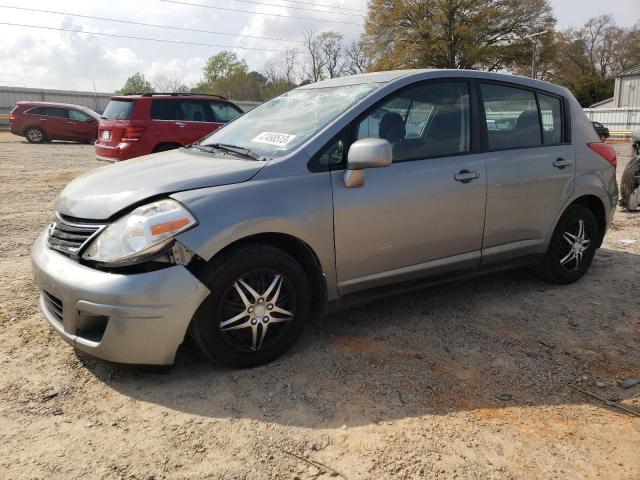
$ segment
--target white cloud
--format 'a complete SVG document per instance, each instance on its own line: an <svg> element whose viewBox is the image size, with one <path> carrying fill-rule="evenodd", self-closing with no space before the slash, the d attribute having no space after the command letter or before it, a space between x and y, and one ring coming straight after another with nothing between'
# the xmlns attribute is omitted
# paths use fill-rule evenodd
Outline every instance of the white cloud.
<svg viewBox="0 0 640 480"><path fill-rule="evenodd" d="M155 42L6 26L0 27L0 84L6 85L89 90L94 79L99 90L111 91L120 87L127 77L138 71L150 78L159 73L194 84L200 77L202 68L207 58L224 49L215 47L178 45ZM127 0L112 0L107 4L96 2L77 2L70 0L29 0L28 7L95 16L232 33L296 40L302 40L305 29L311 27L319 31L334 30L344 34L347 41L358 38L362 30L361 26L310 20L305 21L257 14L249 14L180 5L150 0L143 5ZM133 36L227 45L246 61L251 69L260 69L264 62L278 54L272 52L240 49L239 46L280 50L293 47L302 50L303 46L295 43L164 29L96 20L0 8L0 17L6 22L20 23ZM621 25L629 26L640 17L640 5L637 0L617 0L613 6L598 0L551 0L561 26L583 24L590 16L611 13ZM252 6L244 3L201 0L202 3L258 12L359 22L363 21L362 17L331 15L295 9L290 7L315 8L309 5L291 4L287 7ZM333 10L349 13L356 13L344 8L366 10L366 0L314 0L318 3L334 5ZM267 3L282 3L282 0L263 0Z"/></svg>

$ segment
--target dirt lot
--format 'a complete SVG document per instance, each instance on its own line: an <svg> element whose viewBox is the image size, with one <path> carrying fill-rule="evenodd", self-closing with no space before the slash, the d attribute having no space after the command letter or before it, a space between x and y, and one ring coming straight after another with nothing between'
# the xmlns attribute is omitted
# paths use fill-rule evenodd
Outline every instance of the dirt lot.
<svg viewBox="0 0 640 480"><path fill-rule="evenodd" d="M0 287L0 478L94 478L157 479L165 478L276 479L342 477L352 479L409 478L529 479L542 478L640 479L640 420L568 388L573 384L640 411L640 385L624 390L616 384L621 379L640 375L640 215L617 211L615 222L585 279L566 288L544 284L523 270L451 284L399 296L337 315L309 327L291 353L271 365L241 372L210 364L191 345L181 347L176 366L167 375L117 367L77 354L49 328L37 308L37 290L31 279L29 251L35 237L51 219L53 200L68 180L97 165L90 146L68 144L30 145L11 135L0 133L0 226L2 283ZM630 146L618 145L620 173L629 156Z"/></svg>

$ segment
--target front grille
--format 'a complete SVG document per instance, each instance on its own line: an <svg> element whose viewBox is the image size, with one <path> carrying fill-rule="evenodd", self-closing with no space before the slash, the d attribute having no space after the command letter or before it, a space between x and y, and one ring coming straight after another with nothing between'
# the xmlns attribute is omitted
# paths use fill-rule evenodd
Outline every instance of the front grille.
<svg viewBox="0 0 640 480"><path fill-rule="evenodd" d="M50 248L60 252L69 257L77 259L82 249L99 232L107 225L72 221L64 218L57 213L50 227L47 242Z"/></svg>
<svg viewBox="0 0 640 480"><path fill-rule="evenodd" d="M61 300L45 291L43 291L46 306L49 311L58 321L62 322L63 316L63 304Z"/></svg>

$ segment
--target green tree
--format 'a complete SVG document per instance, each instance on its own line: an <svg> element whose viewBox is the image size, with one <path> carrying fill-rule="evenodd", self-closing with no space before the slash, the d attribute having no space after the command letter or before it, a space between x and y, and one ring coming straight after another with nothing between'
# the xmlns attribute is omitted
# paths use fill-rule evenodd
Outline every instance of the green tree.
<svg viewBox="0 0 640 480"><path fill-rule="evenodd" d="M566 29L557 35L556 44L557 51L550 73L551 80L570 89L583 107L614 96L614 75L640 62L640 44L638 43L639 29L638 25L630 29L619 28L610 16L606 15L588 20L582 27Z"/></svg>
<svg viewBox="0 0 640 480"><path fill-rule="evenodd" d="M138 72L129 77L122 88L115 93L117 93L122 95L134 93L145 93L149 92L153 93L155 91L151 83L147 81L143 74Z"/></svg>
<svg viewBox="0 0 640 480"><path fill-rule="evenodd" d="M245 61L238 58L234 52L227 51L223 51L209 58L203 69L204 82L211 84L218 79L222 78L241 71L247 72L249 70Z"/></svg>
<svg viewBox="0 0 640 480"><path fill-rule="evenodd" d="M507 68L531 53L530 45L523 37L531 33L553 28L555 22L548 0L432 0L428 1L386 0L370 0L362 42L367 55L373 60L372 70L381 70L397 68L470 68L496 70Z"/></svg>

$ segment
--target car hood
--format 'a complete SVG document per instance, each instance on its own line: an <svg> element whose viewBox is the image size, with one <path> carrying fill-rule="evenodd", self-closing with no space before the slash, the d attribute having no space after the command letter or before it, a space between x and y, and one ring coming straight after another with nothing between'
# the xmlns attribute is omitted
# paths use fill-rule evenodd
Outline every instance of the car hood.
<svg viewBox="0 0 640 480"><path fill-rule="evenodd" d="M79 219L104 220L110 219L120 211L149 198L181 191L243 182L253 178L267 163L233 156L217 156L203 152L178 149L125 161L93 170L78 177L68 184L58 197L54 208L61 214Z"/></svg>

